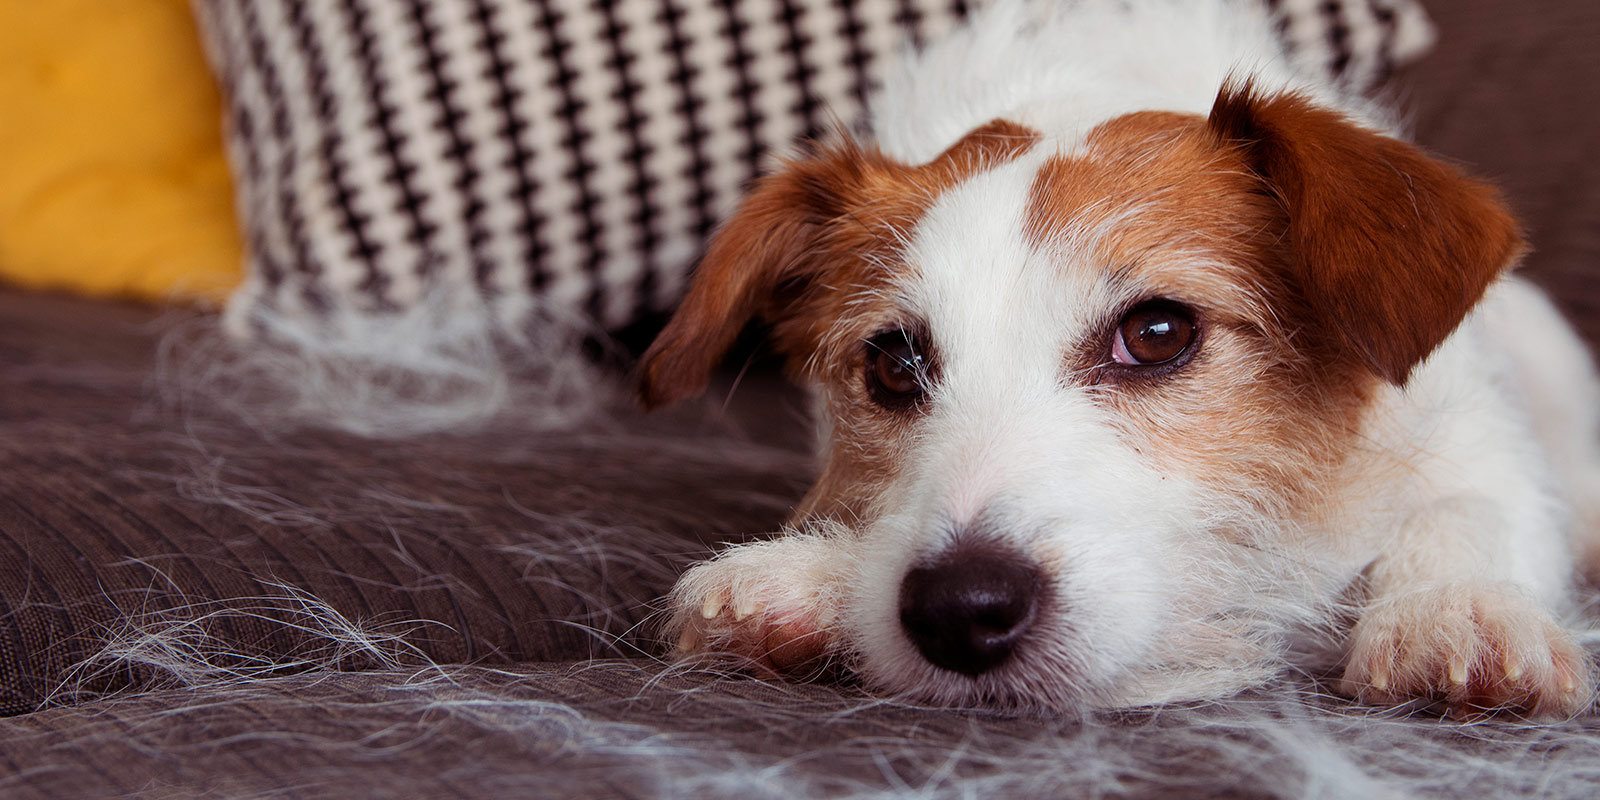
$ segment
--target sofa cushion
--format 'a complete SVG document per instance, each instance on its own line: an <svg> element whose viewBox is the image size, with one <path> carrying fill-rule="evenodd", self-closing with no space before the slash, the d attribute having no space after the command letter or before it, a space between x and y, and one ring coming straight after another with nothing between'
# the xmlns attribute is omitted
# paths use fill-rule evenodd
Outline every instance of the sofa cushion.
<svg viewBox="0 0 1600 800"><path fill-rule="evenodd" d="M242 246L231 200L232 190L218 123L221 106L186 0L131 0L110 4L91 0L58 0L48 3L0 2L0 183L0 278L17 285L150 300L199 299L219 304L241 279Z"/></svg>
<svg viewBox="0 0 1600 800"><path fill-rule="evenodd" d="M858 120L870 88L890 71L902 46L943 32L973 4L959 0L695 0L568 3L501 0L300 4L258 0L204 0L196 3L227 98L231 149L250 250L250 275L230 304L230 328L241 334L261 331L260 316L309 325L327 317L392 314L444 296L514 333L551 321L616 329L675 304L706 235L735 205L744 186L803 139ZM1432 40L1430 24L1415 0L1259 0L1279 19L1284 40L1307 68L1362 87L1425 50Z"/></svg>

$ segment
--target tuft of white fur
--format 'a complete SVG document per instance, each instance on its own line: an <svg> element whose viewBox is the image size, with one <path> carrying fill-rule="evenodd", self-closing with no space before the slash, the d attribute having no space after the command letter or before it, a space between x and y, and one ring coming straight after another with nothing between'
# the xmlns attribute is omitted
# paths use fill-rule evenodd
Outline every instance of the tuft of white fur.
<svg viewBox="0 0 1600 800"><path fill-rule="evenodd" d="M172 406L212 414L222 412L264 432L323 427L373 438L401 438L434 432L474 430L511 416L527 431L571 428L593 417L597 410L619 406L620 388L579 351L584 334L600 335L579 321L547 314L528 314L529 324L519 332L510 332L497 324L486 303L465 293L439 291L403 311L375 313L334 308L322 316L285 314L257 304L243 318L200 317L172 329L159 348L158 390ZM229 334L223 328L243 325L252 333L248 338Z"/></svg>
<svg viewBox="0 0 1600 800"><path fill-rule="evenodd" d="M1221 85L1231 76L1249 76L1264 93L1294 89L1322 105L1338 108L1373 127L1394 130L1392 116L1381 106L1323 79L1323 65L1301 63L1284 49L1260 0L1047 0L997 0L949 35L903 57L870 102L870 131L884 152L913 164L926 162L973 129L1000 117L1043 132L1049 149L1073 146L1098 124L1123 114L1153 109L1207 114Z"/></svg>
<svg viewBox="0 0 1600 800"><path fill-rule="evenodd" d="M312 671L332 672L356 669L404 669L431 663L406 637L419 628L443 624L424 620L394 621L353 620L308 592L286 582L269 581L263 595L222 601L186 599L181 590L174 596L162 595L159 606L126 610L102 632L102 645L96 652L68 668L45 695L44 707L74 705L101 697L122 678L132 675L139 691L179 688L218 688L245 685L283 675ZM306 644L291 653L278 653L237 642L219 634L228 624L246 620L269 623L295 632Z"/></svg>

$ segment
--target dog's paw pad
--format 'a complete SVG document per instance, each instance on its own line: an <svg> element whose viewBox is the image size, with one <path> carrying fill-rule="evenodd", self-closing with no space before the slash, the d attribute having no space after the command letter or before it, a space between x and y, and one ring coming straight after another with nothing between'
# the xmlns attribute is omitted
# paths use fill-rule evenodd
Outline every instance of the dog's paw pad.
<svg viewBox="0 0 1600 800"><path fill-rule="evenodd" d="M752 665L776 672L793 673L815 668L824 661L831 643L830 627L834 621L833 602L824 585L812 579L809 570L768 557L773 554L742 547L721 558L692 567L679 581L670 599L679 654L728 653L747 659Z"/></svg>
<svg viewBox="0 0 1600 800"><path fill-rule="evenodd" d="M1463 586L1419 591L1388 600L1369 608L1353 630L1348 661L1339 689L1366 703L1389 705L1421 700L1442 702L1454 713L1468 715L1508 709L1542 717L1568 717L1590 706L1595 688L1587 655L1536 603L1507 588Z"/></svg>

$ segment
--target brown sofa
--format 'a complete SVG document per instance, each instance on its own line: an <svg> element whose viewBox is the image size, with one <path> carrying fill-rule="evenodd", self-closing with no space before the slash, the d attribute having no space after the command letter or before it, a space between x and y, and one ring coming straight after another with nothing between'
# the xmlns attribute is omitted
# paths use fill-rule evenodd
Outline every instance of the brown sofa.
<svg viewBox="0 0 1600 800"><path fill-rule="evenodd" d="M1068 719L1008 718L882 703L845 681L787 685L664 664L650 625L651 606L683 566L719 542L774 528L804 488L808 467L800 402L765 366L730 396L664 415L557 435L520 429L513 421L483 433L380 442L318 431L271 432L196 396L167 392L158 345L173 326L197 324L143 308L0 291L0 714L0 797L195 797L766 796L917 793L992 796L1594 796L1600 793L1600 722L1585 717L1553 728L1370 716L1322 694L1314 678L1300 678L1220 705ZM1500 182L1526 221L1536 248L1525 269L1554 294L1593 343L1600 332L1600 4L1559 0L1439 0L1429 5L1442 35L1435 53L1395 82L1421 142Z"/></svg>

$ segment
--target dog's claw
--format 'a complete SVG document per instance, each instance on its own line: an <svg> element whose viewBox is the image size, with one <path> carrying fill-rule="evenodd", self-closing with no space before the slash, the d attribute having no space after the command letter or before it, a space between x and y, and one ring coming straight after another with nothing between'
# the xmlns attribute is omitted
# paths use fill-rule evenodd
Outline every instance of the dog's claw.
<svg viewBox="0 0 1600 800"><path fill-rule="evenodd" d="M702 605L701 610L702 618L708 620L715 619L721 612L724 606L724 599L720 593L712 593L707 595Z"/></svg>
<svg viewBox="0 0 1600 800"><path fill-rule="evenodd" d="M683 653L692 653L698 649L700 642L700 637L692 627L690 628L685 628L680 635L677 644L678 650Z"/></svg>
<svg viewBox="0 0 1600 800"><path fill-rule="evenodd" d="M1508 654L1504 662L1504 680L1508 683L1515 683L1523 677L1524 673L1524 668L1520 661L1513 654Z"/></svg>
<svg viewBox="0 0 1600 800"><path fill-rule="evenodd" d="M1543 718L1570 716L1586 708L1593 697L1586 653L1540 607L1515 590L1492 584L1427 589L1395 598L1368 611L1356 625L1343 683L1344 690L1367 702L1390 704L1416 699L1441 701L1455 714L1464 718L1507 710Z"/></svg>
<svg viewBox="0 0 1600 800"><path fill-rule="evenodd" d="M1554 662L1554 666L1559 676L1561 691L1565 694L1570 695L1576 692L1577 686L1577 678L1570 669L1559 660Z"/></svg>

